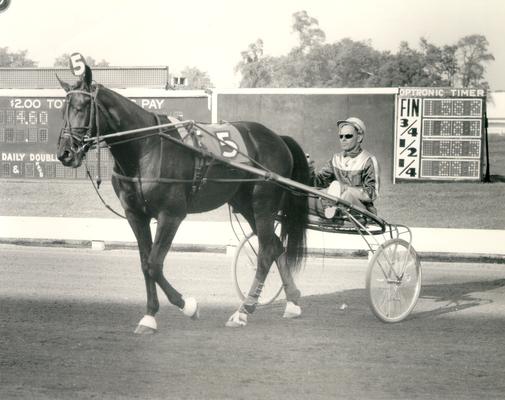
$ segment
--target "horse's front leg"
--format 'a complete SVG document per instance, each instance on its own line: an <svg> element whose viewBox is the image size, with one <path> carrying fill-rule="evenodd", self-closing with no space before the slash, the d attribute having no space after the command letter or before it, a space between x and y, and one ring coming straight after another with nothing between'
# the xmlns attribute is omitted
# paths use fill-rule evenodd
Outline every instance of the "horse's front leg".
<svg viewBox="0 0 505 400"><path fill-rule="evenodd" d="M147 299L146 314L139 323L135 331L136 334L149 334L155 332L157 328L155 315L159 309L159 302L158 300L155 281L148 272L148 258L151 252L152 244L152 237L150 227L150 218L143 215L136 214L130 211L126 211L126 216L129 223L136 238L138 245L142 270L144 276L146 287Z"/></svg>
<svg viewBox="0 0 505 400"><path fill-rule="evenodd" d="M178 228L184 217L171 215L167 212L163 212L158 215L157 224L157 228L154 241L148 260L148 273L156 282L164 292L170 302L180 308L184 314L196 320L199 315L198 305L195 299L191 297L185 298L168 282L163 273L163 262L169 250Z"/></svg>

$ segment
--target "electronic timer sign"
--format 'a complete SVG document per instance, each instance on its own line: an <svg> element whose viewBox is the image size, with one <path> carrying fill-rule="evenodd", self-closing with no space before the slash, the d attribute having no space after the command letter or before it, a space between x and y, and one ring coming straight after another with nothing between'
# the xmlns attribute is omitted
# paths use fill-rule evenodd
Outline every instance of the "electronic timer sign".
<svg viewBox="0 0 505 400"><path fill-rule="evenodd" d="M424 88L401 88L397 97L397 104L395 134L395 160L394 175L395 181L430 180L482 180L483 141L485 134L485 91L478 89Z"/></svg>
<svg viewBox="0 0 505 400"><path fill-rule="evenodd" d="M29 179L87 179L86 169L84 165L75 169L63 166L57 158L56 152L58 139L63 123L63 113L65 105L65 97L44 97L0 96L0 178ZM134 102L145 109L156 113L174 116L183 119L190 115L201 121L210 121L210 114L207 97L145 97L129 98ZM111 174L113 161L108 149L103 148L100 155L102 161L101 168L102 178L108 178ZM90 150L86 156L88 168L92 176L96 175L97 150Z"/></svg>

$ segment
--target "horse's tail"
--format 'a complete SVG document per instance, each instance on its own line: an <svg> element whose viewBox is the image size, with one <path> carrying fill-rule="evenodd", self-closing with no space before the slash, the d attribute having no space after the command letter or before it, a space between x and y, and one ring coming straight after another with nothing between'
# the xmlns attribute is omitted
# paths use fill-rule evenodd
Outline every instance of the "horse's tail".
<svg viewBox="0 0 505 400"><path fill-rule="evenodd" d="M282 213L282 220L281 239L284 243L287 238L286 250L287 262L290 269L298 269L303 258L306 254L306 237L305 232L308 221L309 210L308 205L308 198L306 194L296 191L286 190ZM290 178L300 183L309 185L310 173L306 155L298 143L292 138L288 136L281 136L291 152L293 159L293 170Z"/></svg>

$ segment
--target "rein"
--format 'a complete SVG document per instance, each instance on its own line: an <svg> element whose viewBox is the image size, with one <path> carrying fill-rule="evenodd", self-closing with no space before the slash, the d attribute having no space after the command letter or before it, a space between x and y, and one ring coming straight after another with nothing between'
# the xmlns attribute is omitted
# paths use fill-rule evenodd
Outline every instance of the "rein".
<svg viewBox="0 0 505 400"><path fill-rule="evenodd" d="M114 171L112 171L111 175L128 182L137 183L141 182L150 183L164 183L168 184L173 183L191 183L195 181L192 179L162 178L147 178L129 177L118 173ZM213 182L227 183L230 182L253 182L266 181L262 178L207 178L202 178L202 183Z"/></svg>
<svg viewBox="0 0 505 400"><path fill-rule="evenodd" d="M165 133L165 129L174 130L180 127L184 127L189 130L197 127L220 142L225 143L222 140L212 135L200 125L191 120L178 122L162 124L120 132L93 137L88 137L83 140L98 147L99 143L111 138L123 137L131 134L155 131L151 134L140 137L135 137L108 144L111 147L131 141L138 140L157 135L189 150L201 156L201 157L218 161L224 161L213 153L190 145ZM150 178L128 177L112 170L112 175L122 180L137 183L145 182L152 183L193 183L195 179L163 178L162 177ZM209 178L203 177L201 182L219 182L223 183L230 182L258 182L266 180L262 178ZM239 154L243 155L253 163L258 164L255 160L251 159L247 154L237 150Z"/></svg>
<svg viewBox="0 0 505 400"><path fill-rule="evenodd" d="M103 205L113 213L121 218L126 219L128 219L123 215L116 211L110 206L107 204L102 196L99 191L99 188L95 184L87 166L87 163L85 164L86 168L86 173L96 193L103 204Z"/></svg>
<svg viewBox="0 0 505 400"><path fill-rule="evenodd" d="M96 186L86 165L86 172L99 198L106 208L121 218L126 218L107 204L99 192L99 188L102 181L101 176L101 153L100 144L111 138L121 138L132 134L151 131L151 134L116 141L110 144L106 143L109 148L124 143L157 135L163 139L166 139L195 153L202 158L230 164L229 160L201 148L189 145L165 132L175 130L180 127L185 128L191 133L196 126L203 132L222 144L226 144L223 140L213 135L203 127L191 120L161 124L158 114L154 114L158 124L154 126L101 135L99 112L107 114L103 107L97 100L99 86L95 86L92 92L81 90L69 90L66 95L81 94L90 97L90 113L87 126L72 127L68 120L70 101L67 101L65 112L65 123L60 133L58 143L65 137L69 137L71 144L70 149L74 154L85 153L92 147L97 147L97 167ZM224 183L247 182L261 182L269 179L265 177L249 178L207 178L196 173L192 179L165 178L160 176L155 178L131 177L112 171L112 176L125 181L139 184L143 198L142 183L160 183L164 184L185 183L192 183L194 193L203 185L208 182ZM252 163L268 172L263 166L243 152L236 150ZM163 146L160 146L160 151L163 152Z"/></svg>

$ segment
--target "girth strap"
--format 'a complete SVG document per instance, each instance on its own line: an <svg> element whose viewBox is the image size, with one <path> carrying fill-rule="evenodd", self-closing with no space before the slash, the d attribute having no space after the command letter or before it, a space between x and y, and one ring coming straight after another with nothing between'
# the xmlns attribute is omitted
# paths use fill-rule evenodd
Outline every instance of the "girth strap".
<svg viewBox="0 0 505 400"><path fill-rule="evenodd" d="M120 174L114 171L112 171L111 175L120 179L124 181L136 183L143 183L141 182L148 183L192 183L194 179L187 179L165 178L160 178L162 177L154 178L147 178L131 177Z"/></svg>
<svg viewBox="0 0 505 400"><path fill-rule="evenodd" d="M196 130L192 125L189 129L185 127L180 128L176 128L181 138L182 142L194 147L194 148L203 150L203 152L197 152L195 158L190 201L195 196L205 183L210 163L204 155L208 149L203 144ZM167 116L168 120L173 123L177 123L181 121L171 116ZM188 144L188 138L191 140L192 144ZM163 182L162 178L160 173L160 182Z"/></svg>

